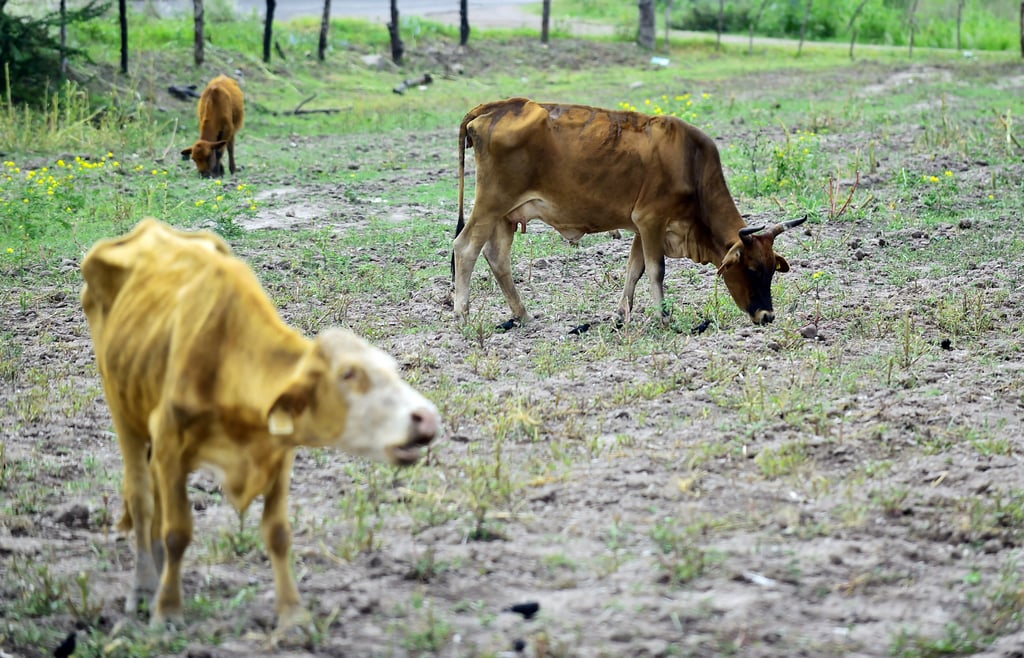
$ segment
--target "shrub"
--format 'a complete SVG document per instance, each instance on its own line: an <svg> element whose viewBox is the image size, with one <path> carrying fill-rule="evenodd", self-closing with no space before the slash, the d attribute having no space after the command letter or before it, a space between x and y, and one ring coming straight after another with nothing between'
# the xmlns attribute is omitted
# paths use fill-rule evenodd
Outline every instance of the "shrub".
<svg viewBox="0 0 1024 658"><path fill-rule="evenodd" d="M8 0L0 0L0 88L4 91L8 103L41 105L49 93L50 81L59 78L61 70L60 42L55 33L60 27L62 20L59 12L51 12L38 18L27 16L13 16L3 11ZM69 24L91 20L105 13L110 4L99 0L90 0L84 7L67 11L65 23ZM83 50L68 47L65 52L68 59L84 56Z"/></svg>

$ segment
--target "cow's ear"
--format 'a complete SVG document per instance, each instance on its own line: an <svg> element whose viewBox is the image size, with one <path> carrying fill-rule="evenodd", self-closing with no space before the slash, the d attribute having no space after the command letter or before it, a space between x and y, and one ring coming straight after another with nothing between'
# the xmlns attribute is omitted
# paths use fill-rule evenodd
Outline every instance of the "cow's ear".
<svg viewBox="0 0 1024 658"><path fill-rule="evenodd" d="M192 147L189 147L181 151L182 160L186 160L190 159L192 152Z"/></svg>
<svg viewBox="0 0 1024 658"><path fill-rule="evenodd" d="M742 247L741 243L737 243L732 246L723 259L721 264L717 271L720 275L730 268L740 263L742 255Z"/></svg>
<svg viewBox="0 0 1024 658"><path fill-rule="evenodd" d="M268 429L271 435L284 436L293 434L295 430L295 420L309 405L313 395L313 386L305 377L293 382L279 395L271 406L267 416Z"/></svg>
<svg viewBox="0 0 1024 658"><path fill-rule="evenodd" d="M788 262L785 258L781 256L776 254L776 271L780 273L790 272L790 266Z"/></svg>

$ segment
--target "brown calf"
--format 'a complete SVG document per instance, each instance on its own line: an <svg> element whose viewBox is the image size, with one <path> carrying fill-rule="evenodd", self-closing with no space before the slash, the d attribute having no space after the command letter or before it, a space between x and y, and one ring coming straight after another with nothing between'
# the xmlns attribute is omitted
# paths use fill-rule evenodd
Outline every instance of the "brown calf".
<svg viewBox="0 0 1024 658"><path fill-rule="evenodd" d="M134 531L136 546L135 586L126 606L133 613L140 599L154 596L152 623L182 619L181 560L193 536L193 521L185 484L189 473L204 466L220 478L226 499L241 512L259 495L265 497L261 529L273 568L279 624L282 628L307 620L290 568L291 529L286 509L294 450L298 446L330 447L399 465L413 464L436 434L440 421L436 407L401 379L394 359L344 329L328 329L311 341L283 322L252 272L215 234L181 232L148 218L126 236L97 242L80 266L86 283L80 295L94 341L97 361L124 460L125 513L120 528Z"/></svg>
<svg viewBox="0 0 1024 658"><path fill-rule="evenodd" d="M198 171L202 177L220 177L224 175L222 159L224 148L227 148L230 171L233 175L236 171L234 152L235 137L243 125L245 113L243 95L238 83L233 79L221 74L209 82L201 96L198 105L198 112L200 128L200 138L194 145L181 151L184 160L190 157L195 163Z"/></svg>

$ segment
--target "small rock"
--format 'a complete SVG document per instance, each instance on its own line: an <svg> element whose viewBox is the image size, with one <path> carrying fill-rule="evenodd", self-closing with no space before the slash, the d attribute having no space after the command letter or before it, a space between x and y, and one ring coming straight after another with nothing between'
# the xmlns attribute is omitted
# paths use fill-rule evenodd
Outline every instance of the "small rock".
<svg viewBox="0 0 1024 658"><path fill-rule="evenodd" d="M611 634L609 638L612 642L627 643L632 640L633 636L632 632L627 629L618 629Z"/></svg>
<svg viewBox="0 0 1024 658"><path fill-rule="evenodd" d="M997 553L1001 551L1003 547L1001 539L991 539L986 541L982 547L982 551L987 554L993 554Z"/></svg>
<svg viewBox="0 0 1024 658"><path fill-rule="evenodd" d="M879 247L885 247L887 243L885 239L880 237L879 239L878 237L877 243Z"/></svg>
<svg viewBox="0 0 1024 658"><path fill-rule="evenodd" d="M868 253L861 249L857 249L854 254L855 260L860 261L868 257Z"/></svg>
<svg viewBox="0 0 1024 658"><path fill-rule="evenodd" d="M818 330L815 324L810 324L800 329L799 332L803 337L809 339L813 339L818 337Z"/></svg>
<svg viewBox="0 0 1024 658"><path fill-rule="evenodd" d="M771 340L766 343L766 347L776 352L781 352L782 346L778 341Z"/></svg>
<svg viewBox="0 0 1024 658"><path fill-rule="evenodd" d="M912 238L919 239L923 237L924 237L924 233L922 230L916 229L918 230L913 230L910 234Z"/></svg>
<svg viewBox="0 0 1024 658"><path fill-rule="evenodd" d="M861 246L862 242L859 238L854 238L850 240L849 239L848 244L849 248L853 249L857 249Z"/></svg>
<svg viewBox="0 0 1024 658"><path fill-rule="evenodd" d="M964 218L959 221L958 225L960 229L968 229L972 228L973 224L972 220L968 218Z"/></svg>
<svg viewBox="0 0 1024 658"><path fill-rule="evenodd" d="M637 655L641 657L662 658L669 655L670 646L667 640L659 639L652 639L641 643L638 650Z"/></svg>
<svg viewBox="0 0 1024 658"><path fill-rule="evenodd" d="M377 54L363 55L361 59L364 65L371 69L382 70L389 67L391 63L381 55Z"/></svg>
<svg viewBox="0 0 1024 658"><path fill-rule="evenodd" d="M371 613L378 608L379 602L375 597L367 595L358 595L353 597L351 603L351 607L358 611L361 615L366 615Z"/></svg>

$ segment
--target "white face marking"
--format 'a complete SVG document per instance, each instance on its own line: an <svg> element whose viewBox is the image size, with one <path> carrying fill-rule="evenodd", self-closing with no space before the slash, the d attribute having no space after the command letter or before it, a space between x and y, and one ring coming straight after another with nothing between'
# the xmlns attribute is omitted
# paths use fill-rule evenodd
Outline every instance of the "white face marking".
<svg viewBox="0 0 1024 658"><path fill-rule="evenodd" d="M348 359L354 358L368 380L365 392L350 383L338 382L339 392L344 398L349 410L344 430L330 442L335 447L357 455L385 462L400 462L416 457L415 446L425 444L427 437L422 436L426 427L439 428L440 420L436 406L402 379L396 362L391 356L361 340L351 341L352 336L340 352Z"/></svg>

